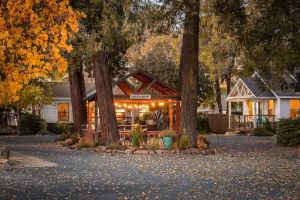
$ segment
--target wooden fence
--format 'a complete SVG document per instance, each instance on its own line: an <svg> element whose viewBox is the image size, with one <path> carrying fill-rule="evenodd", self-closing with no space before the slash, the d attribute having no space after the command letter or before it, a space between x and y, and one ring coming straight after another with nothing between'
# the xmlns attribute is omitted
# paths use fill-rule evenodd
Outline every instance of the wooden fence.
<svg viewBox="0 0 300 200"><path fill-rule="evenodd" d="M227 114L209 114L208 117L210 128L214 134L225 134L229 129L229 118Z"/></svg>

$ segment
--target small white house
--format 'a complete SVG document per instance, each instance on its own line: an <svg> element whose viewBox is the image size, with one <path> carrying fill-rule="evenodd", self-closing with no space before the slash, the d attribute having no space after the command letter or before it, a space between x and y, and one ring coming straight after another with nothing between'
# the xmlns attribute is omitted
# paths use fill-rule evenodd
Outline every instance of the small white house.
<svg viewBox="0 0 300 200"><path fill-rule="evenodd" d="M41 117L48 123L73 123L72 105L71 102L70 88L69 83L65 82L58 82L54 84L53 83L52 91L53 101L52 103L47 105L43 105L41 111Z"/></svg>
<svg viewBox="0 0 300 200"><path fill-rule="evenodd" d="M288 74L284 77L289 84L296 86L296 87L289 87L289 89L285 89L279 90L272 89L272 85L267 85L261 76L256 72L250 77L244 77L240 78L234 86L230 93L226 99L229 103L229 129L244 128L255 128L259 126L263 123L267 121L271 122L275 122L282 118L295 118L299 116L300 102L300 93L297 91L297 81L293 75Z"/></svg>

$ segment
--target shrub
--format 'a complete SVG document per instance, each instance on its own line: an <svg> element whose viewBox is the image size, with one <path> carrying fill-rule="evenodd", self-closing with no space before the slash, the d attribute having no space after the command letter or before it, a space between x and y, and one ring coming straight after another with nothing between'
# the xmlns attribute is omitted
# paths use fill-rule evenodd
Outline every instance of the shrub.
<svg viewBox="0 0 300 200"><path fill-rule="evenodd" d="M160 139L156 138L151 138L153 139L149 140L149 142L146 147L147 149L152 150L159 150L160 148Z"/></svg>
<svg viewBox="0 0 300 200"><path fill-rule="evenodd" d="M209 144L211 143L207 140L207 138L201 135L198 135L197 140L197 145L198 149L202 151L203 150L207 150L205 149L209 148Z"/></svg>
<svg viewBox="0 0 300 200"><path fill-rule="evenodd" d="M117 150L124 150L126 147L120 144L110 144L108 147L108 149L114 150L112 149Z"/></svg>
<svg viewBox="0 0 300 200"><path fill-rule="evenodd" d="M94 146L95 145L88 143L84 142L80 142L82 143L79 143L78 147L77 145L78 149L87 148L93 148Z"/></svg>
<svg viewBox="0 0 300 200"><path fill-rule="evenodd" d="M186 135L182 135L180 138L179 143L179 149L181 150L185 150L189 148L189 139L188 135L184 134Z"/></svg>
<svg viewBox="0 0 300 200"><path fill-rule="evenodd" d="M72 143L74 144L78 143L80 138L79 134L73 134L69 137L72 139Z"/></svg>
<svg viewBox="0 0 300 200"><path fill-rule="evenodd" d="M198 114L197 119L197 129L200 133L201 134L209 134L211 131L208 118L208 115L204 114Z"/></svg>
<svg viewBox="0 0 300 200"><path fill-rule="evenodd" d="M175 137L176 135L175 131L171 129L167 129L163 131L162 136L163 137Z"/></svg>
<svg viewBox="0 0 300 200"><path fill-rule="evenodd" d="M254 132L254 136L270 136L274 135L274 133L270 131L265 127L257 127L259 128L255 128Z"/></svg>
<svg viewBox="0 0 300 200"><path fill-rule="evenodd" d="M28 135L41 134L45 134L46 132L46 127L47 127L46 123L43 119L38 116L28 113L23 113L20 119L19 126L19 130L21 135Z"/></svg>
<svg viewBox="0 0 300 200"><path fill-rule="evenodd" d="M66 135L71 133L72 129L72 125L71 125L67 123L56 123L55 126L56 129L59 134L66 134Z"/></svg>
<svg viewBox="0 0 300 200"><path fill-rule="evenodd" d="M132 137L136 137L140 139L142 139L143 136L142 131L142 126L139 124L135 124L132 131L130 133L131 138Z"/></svg>
<svg viewBox="0 0 300 200"><path fill-rule="evenodd" d="M275 126L274 128L271 123L270 123L268 119L265 119L267 120L263 123L263 127L267 129L266 130L273 133L273 136L276 132Z"/></svg>
<svg viewBox="0 0 300 200"><path fill-rule="evenodd" d="M300 118L296 119L282 119L279 121L277 133L277 143L281 145L288 146L293 146L300 145Z"/></svg>

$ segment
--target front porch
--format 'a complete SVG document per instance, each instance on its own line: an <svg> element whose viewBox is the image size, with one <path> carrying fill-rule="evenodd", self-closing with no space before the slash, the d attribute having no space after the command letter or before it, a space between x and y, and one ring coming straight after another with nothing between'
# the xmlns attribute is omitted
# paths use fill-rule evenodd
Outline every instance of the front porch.
<svg viewBox="0 0 300 200"><path fill-rule="evenodd" d="M228 103L229 121L229 129L233 130L238 129L251 129L263 126L267 123L273 125L277 119L276 114L276 108L277 104L276 97L266 88L261 91L256 88L260 87L257 85L260 84L258 80L253 78L241 78L235 85L226 99Z"/></svg>
<svg viewBox="0 0 300 200"><path fill-rule="evenodd" d="M262 127L265 123L269 123L273 126L275 123L275 115L258 115L256 118L256 123L253 122L255 122L254 120L255 116L253 115L231 115L230 118L230 129L234 130L241 129L254 129L256 125L256 127Z"/></svg>

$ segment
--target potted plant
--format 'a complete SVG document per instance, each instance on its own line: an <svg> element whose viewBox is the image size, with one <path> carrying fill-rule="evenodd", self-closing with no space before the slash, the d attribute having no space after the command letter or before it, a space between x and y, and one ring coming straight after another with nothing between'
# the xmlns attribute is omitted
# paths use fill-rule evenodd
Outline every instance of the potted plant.
<svg viewBox="0 0 300 200"><path fill-rule="evenodd" d="M132 146L137 147L141 146L140 145L141 140L142 142L143 137L142 132L142 128L140 124L135 124L132 131L130 133Z"/></svg>
<svg viewBox="0 0 300 200"><path fill-rule="evenodd" d="M168 129L166 130L164 130L162 134L164 148L167 149L172 149L173 141L173 137L175 137L175 135L176 135L174 130Z"/></svg>
<svg viewBox="0 0 300 200"><path fill-rule="evenodd" d="M156 118L154 114L152 113L146 113L143 115L143 119L146 123L148 131L155 131L157 128Z"/></svg>
<svg viewBox="0 0 300 200"><path fill-rule="evenodd" d="M143 116L143 120L146 121L146 125L156 125L155 119L156 119L154 115L155 114L149 113L145 113Z"/></svg>

